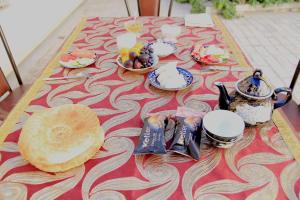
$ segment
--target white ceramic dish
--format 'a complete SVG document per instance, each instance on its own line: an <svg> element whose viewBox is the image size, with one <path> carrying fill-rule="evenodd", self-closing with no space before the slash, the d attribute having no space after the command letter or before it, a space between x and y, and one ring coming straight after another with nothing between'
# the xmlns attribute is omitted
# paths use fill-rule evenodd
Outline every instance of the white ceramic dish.
<svg viewBox="0 0 300 200"><path fill-rule="evenodd" d="M90 59L90 61L88 62L86 62L83 64L78 63L76 66L76 64L72 64L69 62L64 62L60 60L59 62L61 66L65 67L66 68L74 69L83 68L88 66L94 63L95 63L96 59ZM75 62L74 60L73 62Z"/></svg>
<svg viewBox="0 0 300 200"><path fill-rule="evenodd" d="M203 119L203 127L212 134L222 138L222 137L227 138L234 138L239 136L243 134L245 128L245 124L243 120L240 116L233 112L225 110L216 110L206 114Z"/></svg>
<svg viewBox="0 0 300 200"><path fill-rule="evenodd" d="M155 54L160 57L166 57L176 52L177 50L176 44L171 42L163 41L162 41L159 40L155 42L150 44L150 47L152 47L154 51L154 55Z"/></svg>
<svg viewBox="0 0 300 200"><path fill-rule="evenodd" d="M221 148L228 148L232 147L235 143L236 142L225 142L217 140L214 138L210 136L206 133L206 131L201 132L204 134L205 134L206 137L211 144L216 147Z"/></svg>
<svg viewBox="0 0 300 200"><path fill-rule="evenodd" d="M232 140L229 142L219 140L213 137L206 132L207 131L203 129L202 132L202 134L204 134L210 143L216 147L221 148L228 148L232 147L235 143L243 138L243 134L237 137L233 140Z"/></svg>

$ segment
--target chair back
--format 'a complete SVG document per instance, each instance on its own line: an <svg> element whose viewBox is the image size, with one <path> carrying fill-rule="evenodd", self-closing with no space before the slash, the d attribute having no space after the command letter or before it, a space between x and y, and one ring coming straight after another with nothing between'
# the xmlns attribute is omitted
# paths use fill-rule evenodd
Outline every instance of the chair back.
<svg viewBox="0 0 300 200"><path fill-rule="evenodd" d="M139 16L159 16L160 12L160 0L137 0L138 6Z"/></svg>
<svg viewBox="0 0 300 200"><path fill-rule="evenodd" d="M139 17L140 16L159 16L160 14L160 8L161 0L137 0L138 10ZM173 0L169 0L168 16L172 15L171 14L172 7L173 3ZM124 0L128 15L129 16L131 16L132 15L129 8L128 0Z"/></svg>
<svg viewBox="0 0 300 200"><path fill-rule="evenodd" d="M0 67L0 97L5 94L5 93L10 92L12 91L10 86L2 70L1 69Z"/></svg>

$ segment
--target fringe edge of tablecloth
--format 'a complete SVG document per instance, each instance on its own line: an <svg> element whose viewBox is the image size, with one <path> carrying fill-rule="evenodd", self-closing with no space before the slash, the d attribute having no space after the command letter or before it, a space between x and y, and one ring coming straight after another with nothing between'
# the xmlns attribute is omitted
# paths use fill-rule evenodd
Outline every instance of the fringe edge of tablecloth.
<svg viewBox="0 0 300 200"><path fill-rule="evenodd" d="M289 125L283 115L279 110L275 110L272 117L273 121L279 130L279 131L281 135L298 164L300 165L300 144L299 140L295 135L294 131L293 130Z"/></svg>
<svg viewBox="0 0 300 200"><path fill-rule="evenodd" d="M0 145L2 145L5 139L12 130L18 121L20 117L32 100L32 99L39 91L44 85L45 84L43 79L49 77L52 73L53 69L59 66L58 62L61 55L62 54L68 51L71 46L78 36L85 25L87 20L86 18L82 18L80 22L75 28L56 55L49 63L44 70L40 76L33 84L30 88L20 100L9 114L5 120L0 128Z"/></svg>

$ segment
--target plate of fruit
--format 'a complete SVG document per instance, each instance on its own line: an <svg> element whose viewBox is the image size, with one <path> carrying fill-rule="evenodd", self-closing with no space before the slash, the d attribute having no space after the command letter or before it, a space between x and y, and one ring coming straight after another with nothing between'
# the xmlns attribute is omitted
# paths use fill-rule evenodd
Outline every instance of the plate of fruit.
<svg viewBox="0 0 300 200"><path fill-rule="evenodd" d="M228 61L229 57L230 57L229 53L226 49L219 47L215 45L206 45L196 44L192 50L191 55L194 60L201 63L209 65L210 64L223 64Z"/></svg>
<svg viewBox="0 0 300 200"><path fill-rule="evenodd" d="M82 68L90 65L96 62L96 55L94 51L89 50L85 50L77 49L73 51L66 54L63 54L60 58L59 62L63 67L68 68Z"/></svg>
<svg viewBox="0 0 300 200"><path fill-rule="evenodd" d="M159 61L159 60L158 56L154 54L153 48L148 44L144 46L138 43L132 48L130 49L124 49L126 48L121 49L120 54L117 58L117 64L124 69L138 73L146 73L155 69Z"/></svg>

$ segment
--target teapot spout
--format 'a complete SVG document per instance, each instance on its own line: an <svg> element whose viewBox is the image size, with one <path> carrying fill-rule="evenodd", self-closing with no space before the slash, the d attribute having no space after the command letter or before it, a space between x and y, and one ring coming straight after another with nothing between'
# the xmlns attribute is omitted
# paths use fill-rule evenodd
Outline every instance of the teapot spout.
<svg viewBox="0 0 300 200"><path fill-rule="evenodd" d="M215 84L218 88L220 92L219 97L219 108L223 110L229 110L230 102L231 104L232 99L229 95L226 88L223 83L219 82L215 82Z"/></svg>

